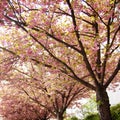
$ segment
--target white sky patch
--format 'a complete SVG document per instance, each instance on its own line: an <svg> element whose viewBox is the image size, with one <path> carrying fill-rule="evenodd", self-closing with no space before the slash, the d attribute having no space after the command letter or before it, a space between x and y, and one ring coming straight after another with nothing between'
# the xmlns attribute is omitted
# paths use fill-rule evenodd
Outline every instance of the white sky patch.
<svg viewBox="0 0 120 120"><path fill-rule="evenodd" d="M117 88L113 91L114 90L108 90L108 95L110 100L110 104L113 105L120 103L120 82L118 87L115 87Z"/></svg>

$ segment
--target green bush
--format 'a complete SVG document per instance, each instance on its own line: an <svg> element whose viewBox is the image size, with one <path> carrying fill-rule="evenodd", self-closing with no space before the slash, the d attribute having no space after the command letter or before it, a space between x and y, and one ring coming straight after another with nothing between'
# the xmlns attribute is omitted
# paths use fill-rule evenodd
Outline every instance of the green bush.
<svg viewBox="0 0 120 120"><path fill-rule="evenodd" d="M111 107L111 112L113 120L120 120L120 104L118 104L116 105ZM86 117L84 120L100 120L99 116L97 115L99 114L91 114L87 116Z"/></svg>
<svg viewBox="0 0 120 120"><path fill-rule="evenodd" d="M72 117L65 120L78 120L78 118L74 116Z"/></svg>
<svg viewBox="0 0 120 120"><path fill-rule="evenodd" d="M100 119L98 115L99 114L90 114L92 115L88 115L84 120L100 120Z"/></svg>
<svg viewBox="0 0 120 120"><path fill-rule="evenodd" d="M118 105L111 107L111 112L113 120L120 120L120 104L116 104Z"/></svg>
<svg viewBox="0 0 120 120"><path fill-rule="evenodd" d="M78 118L76 117L71 117L71 120L78 120Z"/></svg>

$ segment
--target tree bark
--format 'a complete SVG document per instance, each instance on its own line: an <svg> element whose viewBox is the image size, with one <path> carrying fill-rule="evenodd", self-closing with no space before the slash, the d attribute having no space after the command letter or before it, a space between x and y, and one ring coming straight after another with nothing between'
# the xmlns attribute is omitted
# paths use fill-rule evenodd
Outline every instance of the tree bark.
<svg viewBox="0 0 120 120"><path fill-rule="evenodd" d="M63 115L59 114L57 114L57 120L63 120Z"/></svg>
<svg viewBox="0 0 120 120"><path fill-rule="evenodd" d="M112 120L110 109L110 107L109 98L106 90L103 86L101 87L100 85L98 88L97 86L96 95L97 107L99 114L101 120Z"/></svg>

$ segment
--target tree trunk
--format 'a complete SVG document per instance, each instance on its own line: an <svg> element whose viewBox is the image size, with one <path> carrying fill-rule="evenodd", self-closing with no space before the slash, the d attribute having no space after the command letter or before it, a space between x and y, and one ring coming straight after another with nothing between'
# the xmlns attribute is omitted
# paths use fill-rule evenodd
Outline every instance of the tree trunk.
<svg viewBox="0 0 120 120"><path fill-rule="evenodd" d="M63 115L59 114L57 114L57 120L63 120Z"/></svg>
<svg viewBox="0 0 120 120"><path fill-rule="evenodd" d="M105 88L104 90L104 88L99 86L96 91L96 96L97 106L99 114L101 120L112 120L110 109L110 106L108 94L107 93Z"/></svg>

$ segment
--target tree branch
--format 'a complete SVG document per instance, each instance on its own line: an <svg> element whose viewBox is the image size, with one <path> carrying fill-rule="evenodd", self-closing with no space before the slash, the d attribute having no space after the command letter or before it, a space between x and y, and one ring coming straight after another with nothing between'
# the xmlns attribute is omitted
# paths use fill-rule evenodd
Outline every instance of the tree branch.
<svg viewBox="0 0 120 120"><path fill-rule="evenodd" d="M120 25L119 25L115 32L113 37L112 40L111 45L110 43L109 50L111 48L114 42L118 32L120 31Z"/></svg>
<svg viewBox="0 0 120 120"><path fill-rule="evenodd" d="M82 1L84 2L94 11L101 21L105 26L107 25L103 20L96 10L85 0Z"/></svg>
<svg viewBox="0 0 120 120"><path fill-rule="evenodd" d="M95 91L95 87L92 85L79 78L74 72L70 66L69 66L64 62L51 53L40 41L31 34L29 33L28 32L25 28L24 29L22 25L21 28L23 28L23 30L27 32L31 37L32 38L41 46L48 52L50 56L56 60L63 65L74 75L71 77L78 81L82 83L86 86L87 84L87 87L91 88L89 89L94 89ZM19 24L18 23L18 25L19 25ZM91 67L91 69L92 69L92 68ZM73 78L73 76L74 76L74 77Z"/></svg>
<svg viewBox="0 0 120 120"><path fill-rule="evenodd" d="M120 69L120 59L119 59L118 63L115 69L112 74L107 81L104 86L106 89L109 85L113 80L115 76L116 76Z"/></svg>
<svg viewBox="0 0 120 120"><path fill-rule="evenodd" d="M74 27L74 31L75 31L78 42L81 49L82 54L84 62L85 62L87 70L88 70L96 85L98 84L97 78L96 77L89 62L87 56L83 45L81 41L80 42L80 37L77 26L75 17L74 12L74 11L70 2L70 0L66 0L69 8L71 12L71 15Z"/></svg>
<svg viewBox="0 0 120 120"><path fill-rule="evenodd" d="M79 78L78 76L67 75L76 80L85 86L95 91L96 89L96 87L88 82L86 82L83 78Z"/></svg>
<svg viewBox="0 0 120 120"><path fill-rule="evenodd" d="M1 49L19 58L21 57L14 52L6 48L0 46L0 50ZM51 68L53 66L42 62L41 62L34 58L32 58L30 59L38 64L41 64L46 67Z"/></svg>
<svg viewBox="0 0 120 120"><path fill-rule="evenodd" d="M18 57L19 57L16 53L4 47L0 46L0 49L5 50L3 51L9 52L9 53Z"/></svg>
<svg viewBox="0 0 120 120"><path fill-rule="evenodd" d="M33 101L37 103L37 104L46 109L51 113L54 115L55 115L55 113L45 105L44 105L35 98L31 97L27 91L23 88L22 87L23 92Z"/></svg>

